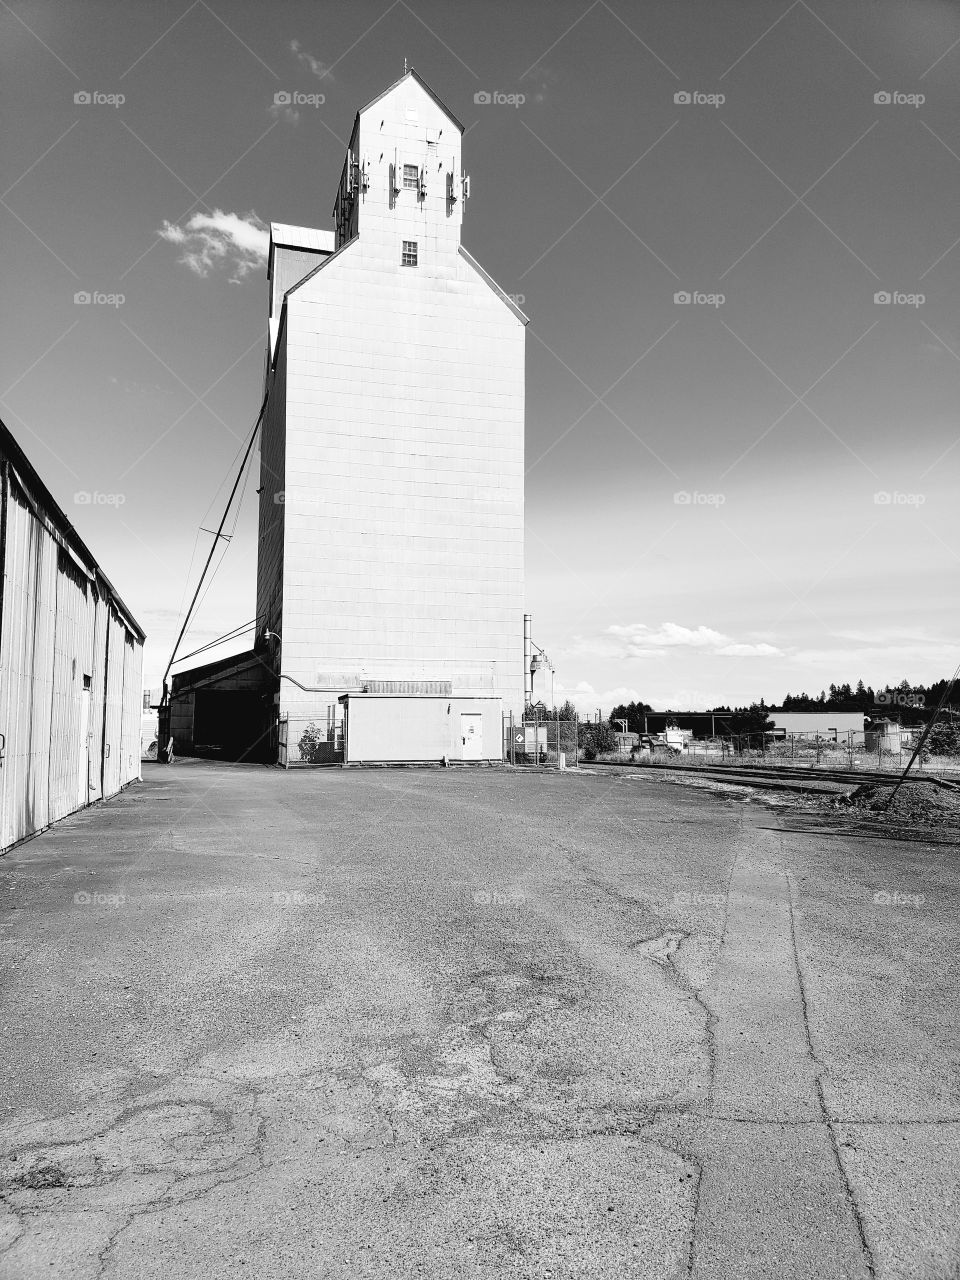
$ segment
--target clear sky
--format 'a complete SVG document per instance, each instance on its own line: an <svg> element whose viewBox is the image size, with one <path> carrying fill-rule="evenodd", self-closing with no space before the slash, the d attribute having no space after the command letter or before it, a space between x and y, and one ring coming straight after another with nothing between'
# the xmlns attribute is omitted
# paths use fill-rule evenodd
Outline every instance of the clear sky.
<svg viewBox="0 0 960 1280"><path fill-rule="evenodd" d="M0 0L2 79L0 412L149 635L145 679L156 687L218 517L239 449L260 405L267 308L263 226L271 220L328 228L354 112L413 65L466 126L464 165L472 180L463 243L528 314L526 596L536 639L557 666L557 697L571 691L582 710L635 698L674 709L747 701L859 678L875 685L942 678L957 665L958 472L960 458L960 7L944 0L710 0L508 2L231 0ZM227 554L185 644L189 650L254 617L256 547L254 477ZM316 100L275 104L277 92Z"/></svg>

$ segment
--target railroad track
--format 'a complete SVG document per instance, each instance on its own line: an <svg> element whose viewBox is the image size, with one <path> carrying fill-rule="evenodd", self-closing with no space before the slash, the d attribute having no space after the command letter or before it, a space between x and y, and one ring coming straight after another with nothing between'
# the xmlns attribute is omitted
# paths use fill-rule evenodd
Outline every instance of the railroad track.
<svg viewBox="0 0 960 1280"><path fill-rule="evenodd" d="M884 783L894 785L900 775L889 772L807 768L791 766L713 765L672 764L667 762L652 762L642 765L630 765L617 762L594 761L589 765L617 768L633 773L648 769L666 771L695 777L701 776L734 784L751 785L767 789L823 791L829 789L824 784L845 789L868 784ZM921 773L908 777L908 783L926 783L960 794L960 782Z"/></svg>

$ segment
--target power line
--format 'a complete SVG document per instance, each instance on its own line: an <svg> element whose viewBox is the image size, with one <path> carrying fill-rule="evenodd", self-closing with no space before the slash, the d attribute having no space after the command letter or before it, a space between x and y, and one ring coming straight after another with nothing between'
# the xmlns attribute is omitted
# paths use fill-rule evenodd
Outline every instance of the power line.
<svg viewBox="0 0 960 1280"><path fill-rule="evenodd" d="M162 702L166 703L168 699L167 677L176 658L177 651L184 637L207 573L224 530L232 504L252 450L265 410L269 393L265 392L263 400L229 496L209 553L195 591L163 676Z"/></svg>
<svg viewBox="0 0 960 1280"><path fill-rule="evenodd" d="M196 607L197 614L204 602L223 563L234 536L236 535L243 503L250 476L250 470L247 470L244 476L242 488L236 506L232 529L229 535L223 534L222 539L224 544L222 554L213 569L206 587Z"/></svg>
<svg viewBox="0 0 960 1280"><path fill-rule="evenodd" d="M244 624L188 653L177 659L176 662L182 662L221 644L226 643L238 637L257 625L259 619L255 618Z"/></svg>
<svg viewBox="0 0 960 1280"><path fill-rule="evenodd" d="M931 731L947 701L960 675L960 663L946 687L938 704L919 739L913 752L902 774L898 780L884 807L884 812L889 810L901 786L905 780L914 762L922 750Z"/></svg>

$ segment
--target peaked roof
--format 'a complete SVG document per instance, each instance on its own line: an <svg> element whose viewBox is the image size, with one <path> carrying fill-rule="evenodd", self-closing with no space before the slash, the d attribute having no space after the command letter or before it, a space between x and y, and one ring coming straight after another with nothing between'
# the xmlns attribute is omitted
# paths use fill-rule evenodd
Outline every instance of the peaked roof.
<svg viewBox="0 0 960 1280"><path fill-rule="evenodd" d="M411 78L415 80L420 86L436 103L463 134L464 130L464 125L450 110L437 94L412 67L408 72L363 106L357 113L358 118L361 113L367 110L388 95L404 81Z"/></svg>

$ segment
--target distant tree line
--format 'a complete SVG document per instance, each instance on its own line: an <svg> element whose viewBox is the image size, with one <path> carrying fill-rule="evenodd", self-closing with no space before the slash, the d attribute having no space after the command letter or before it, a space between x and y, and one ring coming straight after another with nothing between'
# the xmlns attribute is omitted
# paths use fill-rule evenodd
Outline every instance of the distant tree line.
<svg viewBox="0 0 960 1280"><path fill-rule="evenodd" d="M724 736L758 734L773 729L772 710L781 709L785 712L859 712L867 716L888 716L907 726L925 724L949 685L949 679L938 680L927 686L903 680L887 687L897 693L919 695L925 704L922 708L893 704L877 706L875 690L861 679L853 687L850 683L832 684L817 695L787 693L780 704L767 705L763 699L748 706L720 705L706 709L704 713L723 717L716 730ZM580 749L599 752L614 749L613 729L620 727L617 721L625 721L628 733L644 733L644 715L666 715L668 725L673 711L655 712L651 704L638 700L614 706L608 718L598 726L588 717L581 718L579 736ZM956 743L960 751L960 686L959 682L948 705L954 711L945 718L953 723L948 727L937 727L934 753ZM550 709L541 701L530 708L531 718L571 721L579 715L573 703L569 699L558 708Z"/></svg>
<svg viewBox="0 0 960 1280"><path fill-rule="evenodd" d="M925 705L921 708L892 704L878 707L875 690L861 679L852 687L850 683L832 684L817 695L787 693L779 704L766 704L763 699L749 706L718 705L707 709L704 714L724 715L723 732L741 733L758 732L767 727L771 710L780 709L785 712L816 712L820 711L859 712L869 716L888 715L906 725L925 723L929 713L937 706L949 683L947 679L938 680L928 686L903 680L887 687L897 693L919 695ZM609 717L611 723L619 719L626 719L629 732L643 732L644 713L654 713L651 705L641 701L615 705ZM948 705L960 707L960 682ZM670 710L656 714L675 715Z"/></svg>

